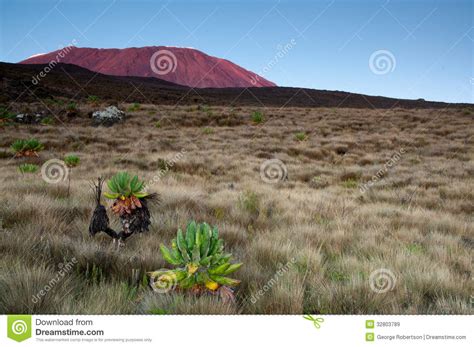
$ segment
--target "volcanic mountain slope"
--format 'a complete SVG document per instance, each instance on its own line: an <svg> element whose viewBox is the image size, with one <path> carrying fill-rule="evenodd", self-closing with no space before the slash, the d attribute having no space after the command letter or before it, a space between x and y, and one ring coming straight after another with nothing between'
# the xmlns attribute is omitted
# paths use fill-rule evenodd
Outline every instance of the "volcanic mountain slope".
<svg viewBox="0 0 474 347"><path fill-rule="evenodd" d="M96 73L75 65L59 63L43 78L37 78L48 69L48 65L35 65L0 63L0 103L9 103L17 101L28 102L36 102L40 99L49 99L59 97L77 100L86 99L92 95L111 102L134 102L176 105L188 105L193 104L210 105L272 107L308 107L377 108L381 109L400 108L456 108L463 107L472 108L473 104L460 104L426 101L421 99L415 100L408 100L358 94L339 91L333 91L283 87L253 88L213 88L193 89L156 78L113 76ZM38 83L32 81L37 79Z"/></svg>
<svg viewBox="0 0 474 347"><path fill-rule="evenodd" d="M83 67L89 70L107 75L145 77L154 77L181 85L197 88L259 87L271 87L276 85L260 76L237 65L227 60L211 56L192 48L183 48L158 46L137 48L113 49L79 48L73 46L52 52L33 56L21 62L23 64L29 64L68 63Z"/></svg>

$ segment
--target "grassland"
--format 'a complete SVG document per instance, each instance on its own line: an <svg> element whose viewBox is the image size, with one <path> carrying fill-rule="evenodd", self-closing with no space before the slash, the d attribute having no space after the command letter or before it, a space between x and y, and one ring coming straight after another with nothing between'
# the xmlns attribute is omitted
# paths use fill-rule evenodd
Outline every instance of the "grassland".
<svg viewBox="0 0 474 347"><path fill-rule="evenodd" d="M380 110L365 109L212 107L199 106L119 105L131 116L123 123L110 128L92 127L87 114L94 106L78 105L78 117L67 120L54 119L50 124L6 126L0 129L1 232L0 237L0 313L43 313L262 314L298 314L302 313L343 314L373 313L386 314L472 314L474 287L472 282L474 193L474 112L468 109ZM191 218L217 225L229 251L244 265L234 276L242 281L236 292L237 303L225 303L213 297L155 293L146 284L145 272L166 267L158 248L161 242L167 243ZM160 202L152 206L153 222L149 233L133 236L119 252L105 234L90 238L87 230L94 203L90 182L99 176L110 176L120 170L138 174L148 182L148 191L160 193ZM81 159L80 165L71 171L71 195L67 197L67 182L51 184L44 181L40 172L20 174L18 165L27 161L37 164L75 152ZM38 159L13 159L8 147L16 138L38 138L45 146ZM280 159L287 171L275 183L261 177L261 164L270 159ZM72 262L72 267L42 295L37 296L58 274L60 266ZM380 268L389 271L388 282L376 281ZM253 111L260 111L264 118L258 122L252 120Z"/></svg>

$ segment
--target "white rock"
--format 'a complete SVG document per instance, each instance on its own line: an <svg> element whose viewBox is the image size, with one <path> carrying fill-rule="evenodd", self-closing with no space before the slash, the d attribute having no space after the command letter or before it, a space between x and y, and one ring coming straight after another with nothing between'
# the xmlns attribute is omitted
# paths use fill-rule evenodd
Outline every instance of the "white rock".
<svg viewBox="0 0 474 347"><path fill-rule="evenodd" d="M109 126L121 121L125 118L125 113L119 109L115 106L110 106L105 109L105 110L93 112L92 116L94 124L99 125L104 125Z"/></svg>

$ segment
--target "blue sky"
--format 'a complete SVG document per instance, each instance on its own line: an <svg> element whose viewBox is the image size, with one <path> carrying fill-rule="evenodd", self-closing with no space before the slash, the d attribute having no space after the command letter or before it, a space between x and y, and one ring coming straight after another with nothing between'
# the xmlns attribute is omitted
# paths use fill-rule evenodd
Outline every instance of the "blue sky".
<svg viewBox="0 0 474 347"><path fill-rule="evenodd" d="M291 0L192 1L70 0L24 0L12 1L0 0L0 61L17 62L34 54L52 51L76 41L78 47L121 48L159 45L193 47L208 54L228 59L271 80L279 85L344 91L411 99L419 98L451 102L473 102L474 73L473 64L474 31L473 26L473 6L471 0L429 0L419 1L397 0L344 0L307 1Z"/></svg>

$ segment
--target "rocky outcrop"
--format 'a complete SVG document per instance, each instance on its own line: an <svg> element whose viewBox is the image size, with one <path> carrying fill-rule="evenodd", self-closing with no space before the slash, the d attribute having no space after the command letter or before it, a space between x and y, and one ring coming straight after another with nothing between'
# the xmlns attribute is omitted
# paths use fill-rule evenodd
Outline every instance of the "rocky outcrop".
<svg viewBox="0 0 474 347"><path fill-rule="evenodd" d="M111 126L115 124L124 120L125 118L125 113L119 109L115 106L108 106L105 110L93 112L92 117L93 121L93 125L98 126L100 125L105 126Z"/></svg>
<svg viewBox="0 0 474 347"><path fill-rule="evenodd" d="M47 118L46 114L42 112L43 113L22 113L18 114L14 117L14 121L18 123L25 124L40 124L43 120Z"/></svg>

